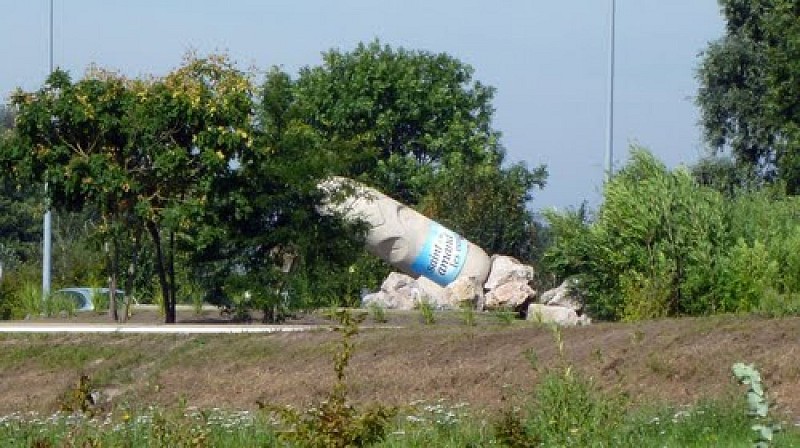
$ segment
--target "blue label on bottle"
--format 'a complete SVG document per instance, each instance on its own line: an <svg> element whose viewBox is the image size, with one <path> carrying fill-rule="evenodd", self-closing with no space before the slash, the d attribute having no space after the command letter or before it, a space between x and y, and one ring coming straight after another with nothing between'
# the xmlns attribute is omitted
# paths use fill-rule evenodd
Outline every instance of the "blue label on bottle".
<svg viewBox="0 0 800 448"><path fill-rule="evenodd" d="M413 262L411 267L414 273L424 276L443 286L447 285L455 280L465 264L468 248L467 241L456 233L443 227L437 223L433 223L427 236L423 248Z"/></svg>

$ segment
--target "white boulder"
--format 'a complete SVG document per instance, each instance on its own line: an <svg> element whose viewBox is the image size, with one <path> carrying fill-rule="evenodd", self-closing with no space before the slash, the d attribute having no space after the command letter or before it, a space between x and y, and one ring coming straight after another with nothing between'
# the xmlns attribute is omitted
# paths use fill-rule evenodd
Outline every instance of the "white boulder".
<svg viewBox="0 0 800 448"><path fill-rule="evenodd" d="M572 309L579 313L583 310L583 301L576 279L568 279L556 288L551 289L543 293L538 300L539 303L546 305L563 307Z"/></svg>
<svg viewBox="0 0 800 448"><path fill-rule="evenodd" d="M379 292L365 295L362 300L362 306L367 307L374 304L386 309L411 310L415 308L424 297L424 295L415 279L407 275L395 272L392 272L384 281Z"/></svg>
<svg viewBox="0 0 800 448"><path fill-rule="evenodd" d="M538 303L533 303L529 305L527 313L527 320L530 320L543 323L552 323L561 326L566 326L589 325L590 319L586 316L579 316L575 310L567 307L545 305Z"/></svg>
<svg viewBox="0 0 800 448"><path fill-rule="evenodd" d="M431 304L437 304L445 302L446 288L424 276L420 276L415 280L417 286L422 294L421 300L424 300Z"/></svg>
<svg viewBox="0 0 800 448"><path fill-rule="evenodd" d="M492 265L489 276L483 287L488 290L493 290L506 283L514 281L529 283L533 280L535 275L533 267L528 265L523 264L513 257L501 255L496 255L492 257Z"/></svg>
<svg viewBox="0 0 800 448"><path fill-rule="evenodd" d="M483 288L479 281L473 277L461 277L448 285L444 290L442 309L458 309L466 307L477 309L483 308L484 297Z"/></svg>
<svg viewBox="0 0 800 448"><path fill-rule="evenodd" d="M535 299L536 295L536 291L530 287L527 280L514 280L503 284L492 290L486 294L484 307L486 310L509 309L516 309Z"/></svg>

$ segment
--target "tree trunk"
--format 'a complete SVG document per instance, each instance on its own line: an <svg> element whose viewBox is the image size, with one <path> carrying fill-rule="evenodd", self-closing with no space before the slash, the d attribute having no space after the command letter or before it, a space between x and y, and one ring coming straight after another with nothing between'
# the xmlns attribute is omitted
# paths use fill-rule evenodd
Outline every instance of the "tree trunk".
<svg viewBox="0 0 800 448"><path fill-rule="evenodd" d="M174 307L173 305L171 314L168 304L172 302L171 296L172 291L168 282L168 278L165 265L165 261L159 231L157 226L153 221L148 221L147 226L153 240L156 253L156 268L162 292L163 300L163 309L165 316L165 323L175 323L175 318Z"/></svg>
<svg viewBox="0 0 800 448"><path fill-rule="evenodd" d="M118 316L116 304L117 267L118 261L118 249L115 241L112 246L108 241L105 241L104 248L107 256L109 273L108 278L108 301L108 315L111 320L115 322L118 320Z"/></svg>
<svg viewBox="0 0 800 448"><path fill-rule="evenodd" d="M176 297L177 287L175 277L175 233L170 230L169 239L169 243L168 266L167 264L169 278L169 282L172 288L169 305L168 304L167 317L169 322L173 323L177 321L176 310Z"/></svg>
<svg viewBox="0 0 800 448"><path fill-rule="evenodd" d="M139 254L141 233L141 228L137 227L133 237L132 252L127 271L127 277L125 287L125 300L123 312L120 319L120 322L126 322L130 313L131 301L133 294L135 272L135 267L137 263Z"/></svg>

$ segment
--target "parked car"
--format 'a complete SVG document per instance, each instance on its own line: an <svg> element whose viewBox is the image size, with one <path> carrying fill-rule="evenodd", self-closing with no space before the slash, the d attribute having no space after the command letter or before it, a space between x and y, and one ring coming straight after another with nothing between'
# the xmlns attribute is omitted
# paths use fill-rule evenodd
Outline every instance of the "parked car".
<svg viewBox="0 0 800 448"><path fill-rule="evenodd" d="M95 310L94 300L97 296L102 295L109 296L110 288L74 287L69 288L60 289L54 293L58 297L63 297L75 303L75 311L91 311ZM118 304L124 304L125 291L117 289L115 296ZM106 297L106 302L109 302L109 297Z"/></svg>

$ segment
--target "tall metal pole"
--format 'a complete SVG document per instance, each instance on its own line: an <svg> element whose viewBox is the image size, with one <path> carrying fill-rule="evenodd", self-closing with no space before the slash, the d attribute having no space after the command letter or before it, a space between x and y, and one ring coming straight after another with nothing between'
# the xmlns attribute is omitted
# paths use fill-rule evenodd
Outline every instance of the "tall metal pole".
<svg viewBox="0 0 800 448"><path fill-rule="evenodd" d="M43 252L42 275L42 288L43 298L46 298L50 292L51 280L52 224L52 219L50 207L50 201L48 197L48 184L45 180L45 209L43 227ZM50 0L49 31L49 72L51 75L54 69L53 56L53 45L54 41L53 30L53 0Z"/></svg>
<svg viewBox="0 0 800 448"><path fill-rule="evenodd" d="M614 84L615 62L615 0L611 0L611 14L610 18L609 43L608 78L607 130L607 138L605 154L605 174L604 178L607 183L613 174L613 134L614 112Z"/></svg>

